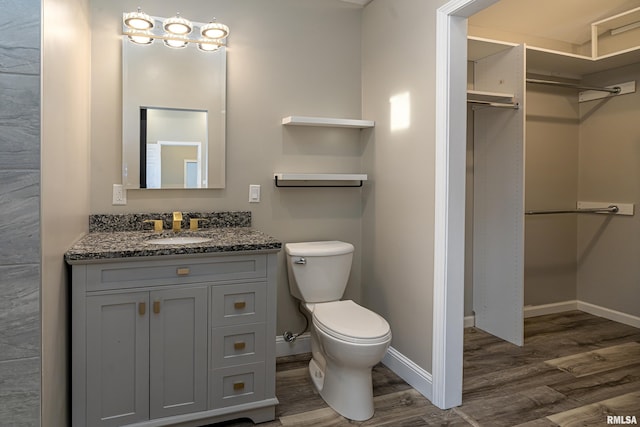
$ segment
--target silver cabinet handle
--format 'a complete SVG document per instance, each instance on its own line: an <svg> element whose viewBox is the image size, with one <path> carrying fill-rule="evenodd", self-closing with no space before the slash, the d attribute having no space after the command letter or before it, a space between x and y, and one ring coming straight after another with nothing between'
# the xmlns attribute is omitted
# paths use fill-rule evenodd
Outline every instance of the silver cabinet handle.
<svg viewBox="0 0 640 427"><path fill-rule="evenodd" d="M295 264L305 265L306 263L306 259L303 257L300 258L294 261Z"/></svg>

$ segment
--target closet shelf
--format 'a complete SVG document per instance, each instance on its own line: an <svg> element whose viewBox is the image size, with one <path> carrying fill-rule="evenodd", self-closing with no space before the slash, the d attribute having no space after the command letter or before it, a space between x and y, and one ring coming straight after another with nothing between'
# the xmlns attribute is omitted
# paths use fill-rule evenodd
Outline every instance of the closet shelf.
<svg viewBox="0 0 640 427"><path fill-rule="evenodd" d="M328 127L358 128L362 129L367 128L371 128L375 126L375 122L370 120L345 119L337 118L316 117L302 116L290 116L282 118L282 125L293 126L305 126Z"/></svg>
<svg viewBox="0 0 640 427"><path fill-rule="evenodd" d="M526 52L527 72L536 74L558 76L578 79L583 76L640 62L640 46L631 47L627 49L595 57L565 52L527 45ZM474 62L511 48L518 44L498 40L486 39L469 35L467 59Z"/></svg>
<svg viewBox="0 0 640 427"><path fill-rule="evenodd" d="M471 101L494 102L513 102L514 94L508 93L493 92L473 90L467 90L467 100Z"/></svg>
<svg viewBox="0 0 640 427"><path fill-rule="evenodd" d="M367 180L367 174L349 174L327 173L274 173L275 186L280 187L362 187L363 182ZM282 182L293 182L289 184L281 185ZM358 182L360 184L348 184Z"/></svg>

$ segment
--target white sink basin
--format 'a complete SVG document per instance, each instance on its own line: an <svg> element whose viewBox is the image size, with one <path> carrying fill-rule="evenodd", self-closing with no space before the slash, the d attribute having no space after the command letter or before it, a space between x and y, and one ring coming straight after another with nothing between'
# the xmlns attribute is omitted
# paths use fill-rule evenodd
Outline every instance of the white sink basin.
<svg viewBox="0 0 640 427"><path fill-rule="evenodd" d="M151 239L147 241L152 244L163 245L193 244L198 243L203 243L212 240L211 238L192 236L178 236L174 237L167 237L165 238Z"/></svg>

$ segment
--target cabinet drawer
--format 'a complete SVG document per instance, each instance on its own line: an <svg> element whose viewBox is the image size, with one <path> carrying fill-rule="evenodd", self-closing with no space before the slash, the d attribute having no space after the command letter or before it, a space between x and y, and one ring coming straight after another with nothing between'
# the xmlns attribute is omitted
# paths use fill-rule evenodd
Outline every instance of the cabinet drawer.
<svg viewBox="0 0 640 427"><path fill-rule="evenodd" d="M221 256L209 258L196 258L188 257L183 260L149 261L126 261L93 265L87 267L87 291L118 289L148 286L171 285L190 283L253 279L266 277L266 255L259 255L229 256Z"/></svg>
<svg viewBox="0 0 640 427"><path fill-rule="evenodd" d="M265 372L263 363L252 364L213 370L210 392L211 399L210 404L210 408L217 408L230 406L257 401L264 399L264 378Z"/></svg>
<svg viewBox="0 0 640 427"><path fill-rule="evenodd" d="M227 367L231 366L264 361L265 353L265 323L253 324L216 328L212 330L212 343L211 354L213 366L217 367Z"/></svg>
<svg viewBox="0 0 640 427"><path fill-rule="evenodd" d="M213 327L264 322L266 315L266 288L267 284L264 282L242 284L213 286L212 289L211 315Z"/></svg>

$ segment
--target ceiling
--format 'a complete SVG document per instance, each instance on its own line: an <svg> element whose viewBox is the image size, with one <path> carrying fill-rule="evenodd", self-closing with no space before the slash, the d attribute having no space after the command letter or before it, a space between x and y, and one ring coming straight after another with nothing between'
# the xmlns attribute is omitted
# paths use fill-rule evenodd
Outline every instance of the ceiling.
<svg viewBox="0 0 640 427"><path fill-rule="evenodd" d="M640 6L640 0L501 0L492 6L469 18L469 24L474 26L490 28L498 30L547 38L580 45L589 41L591 37L591 23Z"/></svg>

